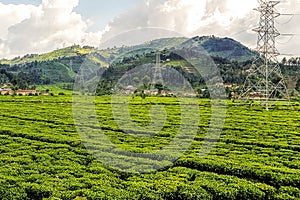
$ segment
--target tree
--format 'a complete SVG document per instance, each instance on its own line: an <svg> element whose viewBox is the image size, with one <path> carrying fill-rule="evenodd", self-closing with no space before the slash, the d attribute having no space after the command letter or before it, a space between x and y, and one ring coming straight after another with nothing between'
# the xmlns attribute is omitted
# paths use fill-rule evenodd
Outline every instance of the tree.
<svg viewBox="0 0 300 200"><path fill-rule="evenodd" d="M161 93L164 88L162 82L159 82L154 85L155 89L157 89L158 90L158 94L162 94Z"/></svg>
<svg viewBox="0 0 300 200"><path fill-rule="evenodd" d="M295 89L300 92L300 80L299 78L296 84L296 88Z"/></svg>
<svg viewBox="0 0 300 200"><path fill-rule="evenodd" d="M134 82L137 87L139 83L140 82L139 77L135 77L133 78L133 82Z"/></svg>
<svg viewBox="0 0 300 200"><path fill-rule="evenodd" d="M147 75L145 75L142 79L143 84L145 89L147 88L150 89L150 86L149 85L151 80L149 76Z"/></svg>
<svg viewBox="0 0 300 200"><path fill-rule="evenodd" d="M286 65L287 61L286 57L284 57L281 62L283 65Z"/></svg>
<svg viewBox="0 0 300 200"><path fill-rule="evenodd" d="M142 81L144 85L148 85L149 84L151 80L149 76L147 75L145 75L142 79Z"/></svg>

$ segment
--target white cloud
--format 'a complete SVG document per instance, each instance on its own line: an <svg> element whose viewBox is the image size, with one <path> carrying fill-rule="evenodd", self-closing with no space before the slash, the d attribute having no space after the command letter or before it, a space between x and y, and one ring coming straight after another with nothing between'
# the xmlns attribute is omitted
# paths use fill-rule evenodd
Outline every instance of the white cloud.
<svg viewBox="0 0 300 200"><path fill-rule="evenodd" d="M32 12L37 9L35 8L37 7L25 5L15 5L11 4L9 5L5 5L0 2L0 11L1 9L0 16L1 20L0 24L1 24L0 34L0 38L4 39L7 38L8 34L8 28L11 26L21 22L21 21L30 17L31 13Z"/></svg>
<svg viewBox="0 0 300 200"><path fill-rule="evenodd" d="M1 57L9 57L31 53L38 53L50 51L55 49L74 44L86 44L95 46L95 45L99 44L102 33L101 31L91 33L86 31L91 23L89 20L84 20L82 16L72 11L78 4L78 0L43 0L41 5L37 6L25 5L6 5L0 4L0 9L9 11L0 14L1 20L0 25L4 27L0 33L0 54Z"/></svg>
<svg viewBox="0 0 300 200"><path fill-rule="evenodd" d="M189 37L197 35L214 35L222 37L231 37L239 41L252 48L256 46L257 34L251 30L258 25L259 12L252 10L258 6L257 0L207 0L147 0L116 18L109 24L110 28L103 37L104 40L120 33L140 27L158 27L165 29L176 31L184 35ZM289 13L300 13L300 0L290 0L281 3L277 7L280 12ZM288 31L294 33L300 33L300 28L297 24L300 17L295 17L290 23L282 26L277 23L278 29L282 32ZM283 51L296 50L300 56L300 40L295 37L294 41L291 41L283 47L278 44L279 50ZM135 40L135 35L132 35L132 40ZM283 19L277 19L278 22Z"/></svg>
<svg viewBox="0 0 300 200"><path fill-rule="evenodd" d="M188 37L198 35L207 35L228 36L238 32L242 29L251 29L251 24L256 23L258 19L256 14L253 8L259 4L254 0L226 0L222 1L216 0L203 0L199 1L191 0L148 0L129 10L116 18L109 24L110 29L104 36L104 40L114 35L117 35L125 31L131 30L140 27L159 27L163 29L173 30ZM248 37L249 37L249 32L242 32Z"/></svg>
<svg viewBox="0 0 300 200"><path fill-rule="evenodd" d="M93 22L85 19L73 10L78 4L78 0L43 0L40 6L24 5L5 5L0 2L0 15L1 19L0 24L1 28L0 33L0 58L9 56L22 55L28 53L39 53L74 44L86 44L95 46L99 44L101 37L103 44L107 40L127 31L123 38L119 36L114 42L120 44L140 43L140 42L158 37L181 35L189 37L200 35L214 35L222 37L231 37L239 41L252 48L255 47L257 38L256 33L251 30L258 25L259 13L253 10L258 4L257 0L172 0L145 0L118 16L106 26L105 30L100 30L97 32L88 32L88 28ZM282 17L276 20L276 24L280 32L289 33L300 33L300 27L298 23L300 16L296 16L290 20L290 17ZM300 44L299 35L291 39L282 37L277 39L284 44L278 44L279 50L284 53L292 52L294 54L300 54ZM300 14L300 0L286 0L277 6L279 11L283 13L296 13ZM158 29L148 29L136 31L130 31L142 27L153 27L165 29L161 31ZM172 30L172 32L164 30Z"/></svg>

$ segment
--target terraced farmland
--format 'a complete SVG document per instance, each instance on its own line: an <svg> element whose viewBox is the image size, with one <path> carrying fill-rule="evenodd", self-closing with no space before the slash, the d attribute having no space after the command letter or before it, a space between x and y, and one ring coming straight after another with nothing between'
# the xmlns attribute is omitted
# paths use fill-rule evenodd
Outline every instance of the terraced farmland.
<svg viewBox="0 0 300 200"><path fill-rule="evenodd" d="M158 115L158 120L165 120L162 129L149 137L133 137L142 131L133 129L131 126L120 128L120 124L129 125L126 121L116 121L114 117L119 113L112 108L110 96L96 97L95 104L95 116L86 115L83 107L82 118L90 118L90 121L97 120L98 124L84 124L74 125L71 96L35 96L29 97L13 96L0 96L0 199L126 199L283 199L300 199L300 107L298 102L293 102L293 108L279 104L271 108L269 112L254 104L227 102L227 112L222 134L210 153L204 157L198 156L210 125L211 111L211 101L199 99L199 116L196 134L187 150L172 162L164 157L154 157L151 163L169 166L147 173L137 173L140 169L148 166L139 165L137 169L132 164L132 155L142 155L160 150L173 141L180 129L182 120L180 106L177 98L157 97L138 98L131 99L129 106L131 120L142 126L151 125L151 106L156 105L164 108L166 117ZM100 127L103 132L117 148L101 146L102 154L97 154L100 148L97 135L81 135L77 130L90 131ZM119 156L117 160L109 166L101 162L113 154ZM144 156L142 161L137 160L138 163L146 162L148 158ZM185 116L188 121L193 122L189 116ZM122 170L115 169L116 163ZM96 155L101 155L100 159L95 159ZM186 98L187 105L192 105Z"/></svg>

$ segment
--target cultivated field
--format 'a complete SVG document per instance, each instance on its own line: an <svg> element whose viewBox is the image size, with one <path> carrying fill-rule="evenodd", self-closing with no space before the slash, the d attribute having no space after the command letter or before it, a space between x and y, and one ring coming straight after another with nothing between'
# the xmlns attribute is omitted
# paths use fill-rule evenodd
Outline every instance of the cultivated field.
<svg viewBox="0 0 300 200"><path fill-rule="evenodd" d="M185 153L173 161L167 160L175 155L164 155L155 157L137 156L161 150L176 138L183 121L194 122L188 114L181 118L180 102L175 97L148 97L144 99L138 97L131 99L128 107L131 120L142 127L151 124L151 112L159 112L150 109L154 104L160 109L164 106L164 112L157 114L157 121L166 120L161 124L163 128L149 137L142 131L129 126L127 122L122 120L116 121L114 117L118 116L118 106L123 107L122 103L112 106L110 96L96 97L95 104L95 116L85 113L86 109L82 106L82 117L87 124L78 124L76 130L72 108L72 99L71 95L61 96L0 96L0 199L147 199L300 199L300 107L298 102L292 102L293 107L284 106L279 103L268 112L256 104L246 103L227 102L227 110L225 122L221 136L210 153L204 157L198 156L210 125L211 113L211 101L199 99L197 126L196 134ZM118 148L112 148L108 146L99 146L99 136L93 132L100 127L104 135ZM154 164L160 170L147 173L136 173ZM108 166L101 161L106 160L117 154L115 161ZM192 106L191 99L185 99L184 104ZM146 164L135 166L129 163L136 162ZM85 131L90 134L83 134L77 130ZM181 136L183 140L190 138ZM93 124L95 120L100 123ZM212 138L211 142L217 141Z"/></svg>

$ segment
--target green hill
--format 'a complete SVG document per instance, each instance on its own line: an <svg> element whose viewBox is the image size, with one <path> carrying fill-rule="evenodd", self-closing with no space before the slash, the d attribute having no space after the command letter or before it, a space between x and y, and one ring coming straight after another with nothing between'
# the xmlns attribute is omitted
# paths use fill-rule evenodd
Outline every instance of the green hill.
<svg viewBox="0 0 300 200"><path fill-rule="evenodd" d="M103 87L109 91L119 78L129 70L140 65L155 62L157 52L159 52L161 61L163 65L172 67L184 75L191 83L195 87L203 87L203 80L196 72L179 54L183 55L188 53L191 58L195 55L202 55L210 56L220 70L224 82L228 84L233 84L242 85L245 78L245 70L249 69L253 60L258 57L258 53L251 50L237 41L230 38L220 38L213 36L198 36L191 38L178 37L172 38L163 38L154 40L135 46L126 46L103 49L98 49L87 46L81 47L76 45L40 55L35 54L27 55L9 60L4 59L0 61L0 84L11 84L19 88L27 88L33 85L40 85L62 83L70 83L74 82L75 78L81 67L93 67L93 69L103 67L107 68L104 75ZM282 70L287 80L290 89L294 89L297 81L300 77L299 68L282 65Z"/></svg>
<svg viewBox="0 0 300 200"><path fill-rule="evenodd" d="M226 38L220 38L213 36L207 36L199 37L197 36L182 43L181 46L188 48L196 49L199 51L205 51L211 56L215 56L228 59L234 61L245 61L250 60L258 56L258 54L240 43L230 38L224 37Z"/></svg>

